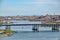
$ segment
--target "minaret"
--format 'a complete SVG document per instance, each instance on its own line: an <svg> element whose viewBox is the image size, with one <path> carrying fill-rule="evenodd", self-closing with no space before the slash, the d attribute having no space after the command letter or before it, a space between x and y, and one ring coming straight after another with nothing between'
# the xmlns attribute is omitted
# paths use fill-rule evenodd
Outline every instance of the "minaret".
<svg viewBox="0 0 60 40"><path fill-rule="evenodd" d="M54 14L55 16L55 11Z"/></svg>

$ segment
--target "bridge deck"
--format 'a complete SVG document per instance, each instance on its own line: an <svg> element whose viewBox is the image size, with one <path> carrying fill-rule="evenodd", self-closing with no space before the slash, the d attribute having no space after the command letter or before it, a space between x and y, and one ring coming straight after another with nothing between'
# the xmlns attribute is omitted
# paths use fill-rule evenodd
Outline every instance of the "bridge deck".
<svg viewBox="0 0 60 40"><path fill-rule="evenodd" d="M0 26L60 26L60 24L0 24Z"/></svg>

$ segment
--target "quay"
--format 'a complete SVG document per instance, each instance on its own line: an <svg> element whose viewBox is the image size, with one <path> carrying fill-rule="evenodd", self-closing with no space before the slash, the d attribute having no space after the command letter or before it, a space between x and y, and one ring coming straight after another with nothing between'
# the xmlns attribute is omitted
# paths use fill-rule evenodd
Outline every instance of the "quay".
<svg viewBox="0 0 60 40"><path fill-rule="evenodd" d="M6 26L5 30L11 30L11 26L33 26L32 29L34 31L39 31L39 27L51 27L52 29L52 31L60 31L60 24L0 24L0 26Z"/></svg>
<svg viewBox="0 0 60 40"><path fill-rule="evenodd" d="M11 30L11 26L32 26L32 30L35 31L39 31L39 27L51 27L52 29L52 31L60 31L60 15L51 15L39 16L21 16L17 15L19 16L1 16L0 19L0 26L6 26L5 29L6 30ZM15 24L12 22L7 21L9 20L22 20L35 21L41 21L42 24Z"/></svg>

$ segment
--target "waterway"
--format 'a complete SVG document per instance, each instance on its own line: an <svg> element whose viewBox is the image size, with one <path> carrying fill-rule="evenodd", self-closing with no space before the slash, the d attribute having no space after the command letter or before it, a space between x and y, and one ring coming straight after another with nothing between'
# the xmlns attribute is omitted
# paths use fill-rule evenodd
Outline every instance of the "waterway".
<svg viewBox="0 0 60 40"><path fill-rule="evenodd" d="M60 36L60 32L52 32L51 28L40 27L39 31L40 29L40 32L32 32L32 26L13 26L12 25L11 30L17 31L18 32L13 35L8 37L0 38L0 40L59 40ZM23 24L31 23L29 24L34 23L32 24L38 23L38 24L42 22L35 22L23 21L16 21L16 20L13 22L18 23L25 23ZM5 29L5 27L0 27L0 29Z"/></svg>

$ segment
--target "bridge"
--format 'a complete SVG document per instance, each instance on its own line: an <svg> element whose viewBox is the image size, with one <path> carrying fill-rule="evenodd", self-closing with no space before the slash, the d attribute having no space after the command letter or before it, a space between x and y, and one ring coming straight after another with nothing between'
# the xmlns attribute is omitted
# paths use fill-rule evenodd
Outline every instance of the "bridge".
<svg viewBox="0 0 60 40"><path fill-rule="evenodd" d="M33 26L32 30L35 31L39 31L39 27L52 27L52 31L60 31L60 24L0 24L0 26L6 26L5 30L11 30L11 27L9 26Z"/></svg>

